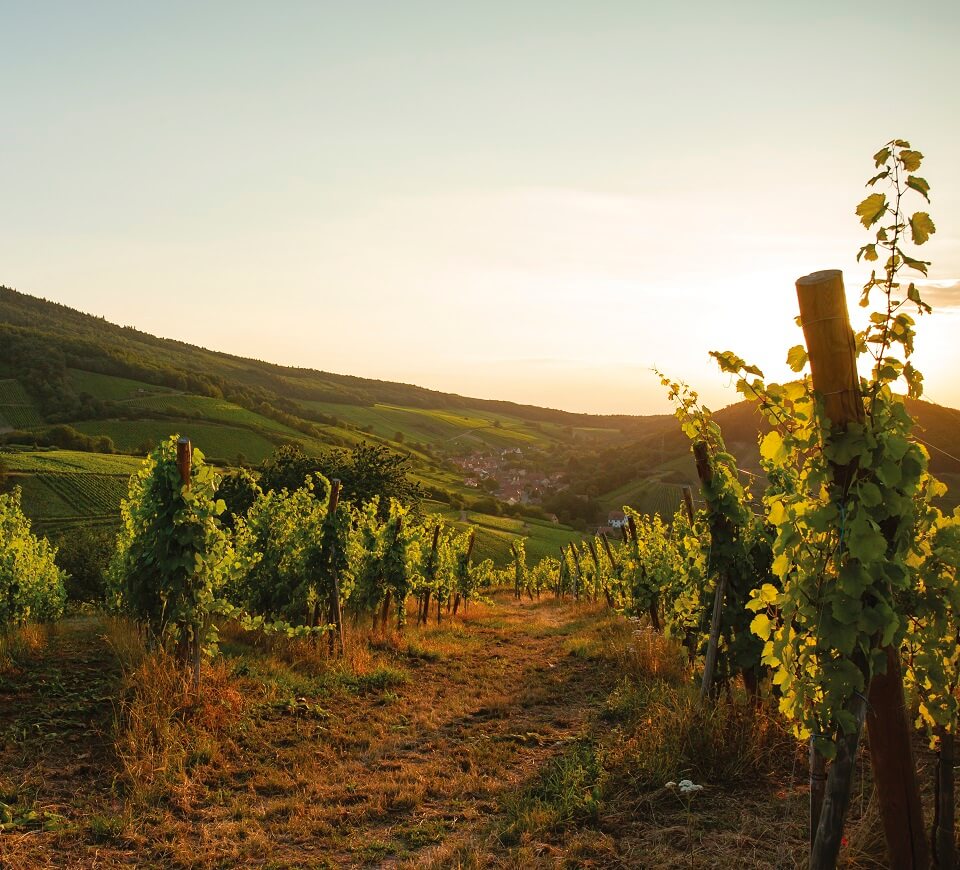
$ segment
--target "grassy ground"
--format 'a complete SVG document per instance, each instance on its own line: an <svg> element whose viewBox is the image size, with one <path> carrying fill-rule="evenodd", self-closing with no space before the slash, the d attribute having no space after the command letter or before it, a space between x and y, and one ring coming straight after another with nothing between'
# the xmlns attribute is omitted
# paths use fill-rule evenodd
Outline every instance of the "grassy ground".
<svg viewBox="0 0 960 870"><path fill-rule="evenodd" d="M802 751L765 712L723 702L705 712L696 702L683 656L667 642L596 606L525 601L499 596L456 620L399 635L353 628L346 660L333 662L307 642L257 642L237 631L225 630L222 656L205 670L203 697L187 696L168 662L146 653L126 626L91 617L66 621L48 633L33 631L14 651L0 645L0 798L7 821L0 837L0 865L7 870L54 867L499 867L798 867L804 864L806 793ZM844 866L874 866L878 837L865 786L857 781ZM663 783L688 777L706 786L689 805Z"/></svg>
<svg viewBox="0 0 960 870"><path fill-rule="evenodd" d="M242 454L248 461L260 463L275 450L276 444L257 432L237 427L207 422L180 420L98 420L73 423L74 428L86 434L110 436L118 450L133 452L146 442L157 444L177 432L190 437L195 447L203 451L206 456L217 459L232 460Z"/></svg>

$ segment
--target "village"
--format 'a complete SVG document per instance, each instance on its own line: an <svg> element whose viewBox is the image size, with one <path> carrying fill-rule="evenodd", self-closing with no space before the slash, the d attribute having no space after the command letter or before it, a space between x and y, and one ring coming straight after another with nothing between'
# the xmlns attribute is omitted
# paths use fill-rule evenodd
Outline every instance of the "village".
<svg viewBox="0 0 960 870"><path fill-rule="evenodd" d="M541 505L546 497L566 488L567 483L563 472L546 473L535 468L536 463L524 455L523 450L517 447L497 450L479 451L463 456L451 458L450 462L463 473L465 485L482 491L509 505ZM591 528L596 534L618 535L628 521L623 511L615 510L608 513L605 525ZM547 512L546 517L555 523L559 520L555 514Z"/></svg>

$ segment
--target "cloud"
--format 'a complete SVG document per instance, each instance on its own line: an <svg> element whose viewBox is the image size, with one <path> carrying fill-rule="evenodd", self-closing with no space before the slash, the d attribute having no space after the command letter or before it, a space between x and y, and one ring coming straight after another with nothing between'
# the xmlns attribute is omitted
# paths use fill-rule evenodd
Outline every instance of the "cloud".
<svg viewBox="0 0 960 870"><path fill-rule="evenodd" d="M951 309L960 308L960 278L937 280L921 280L915 282L920 290L924 300L935 309Z"/></svg>

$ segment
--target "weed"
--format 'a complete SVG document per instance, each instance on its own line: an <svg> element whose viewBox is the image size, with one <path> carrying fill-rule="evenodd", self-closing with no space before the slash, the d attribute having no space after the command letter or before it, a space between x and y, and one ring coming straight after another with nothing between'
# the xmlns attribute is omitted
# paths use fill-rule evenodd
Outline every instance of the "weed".
<svg viewBox="0 0 960 870"><path fill-rule="evenodd" d="M120 839L125 829L126 823L122 817L111 815L94 815L87 820L87 828L90 838L96 843L105 843Z"/></svg>
<svg viewBox="0 0 960 870"><path fill-rule="evenodd" d="M603 769L599 759L596 745L584 739L575 744L548 765L537 781L521 791L504 799L502 806L508 822L499 839L506 845L514 845L520 842L524 834L557 830L575 822L596 822L599 816L603 776Z"/></svg>

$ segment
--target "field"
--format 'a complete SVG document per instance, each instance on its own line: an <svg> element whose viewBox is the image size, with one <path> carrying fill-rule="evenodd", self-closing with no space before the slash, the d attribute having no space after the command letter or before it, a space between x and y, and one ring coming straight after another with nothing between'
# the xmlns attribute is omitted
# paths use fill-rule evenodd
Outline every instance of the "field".
<svg viewBox="0 0 960 870"><path fill-rule="evenodd" d="M251 462L260 462L273 452L277 445L259 433L245 429L206 422L198 422L182 420L163 421L147 420L96 420L73 424L76 429L89 435L106 435L112 439L118 450L134 452L146 443L155 445L173 434L178 433L190 437L195 447L212 459L234 460L241 455Z"/></svg>
<svg viewBox="0 0 960 870"><path fill-rule="evenodd" d="M632 482L603 495L601 502L609 510L619 510L624 506L629 506L641 513L659 513L662 519L667 520L671 519L682 502L682 486L674 484L665 484L655 478L648 478ZM695 499L699 494L699 487L694 487L693 492Z"/></svg>
<svg viewBox="0 0 960 870"><path fill-rule="evenodd" d="M225 400L193 395L170 394L130 399L125 404L143 411L145 416L160 414L223 423L235 426L280 433L286 435L298 435L297 431L285 425L253 412Z"/></svg>
<svg viewBox="0 0 960 870"><path fill-rule="evenodd" d="M0 429L7 428L25 429L40 425L43 421L33 401L16 379L5 379L0 381Z"/></svg>
<svg viewBox="0 0 960 870"><path fill-rule="evenodd" d="M167 388L125 378L75 369L68 369L68 376L71 384L78 393L86 393L96 398L114 401L123 401L141 397L145 394L167 393L171 391Z"/></svg>
<svg viewBox="0 0 960 870"><path fill-rule="evenodd" d="M510 544L519 539L524 541L528 564L532 565L545 557L559 557L559 548L573 542L582 540L582 534L566 526L532 518L515 518L494 516L468 511L466 522L478 528L475 551L478 559L492 558L496 564L504 564L511 559Z"/></svg>
<svg viewBox="0 0 960 870"><path fill-rule="evenodd" d="M58 450L31 452L6 452L1 454L10 474L10 483L21 487L23 510L40 532L47 533L78 525L89 526L115 525L118 519L120 502L127 494L129 476L137 469L142 461L133 457Z"/></svg>
<svg viewBox="0 0 960 870"><path fill-rule="evenodd" d="M76 473L130 476L142 463L142 458L111 454L101 454L62 450L50 450L46 451L11 451L0 454L11 472L38 473Z"/></svg>
<svg viewBox="0 0 960 870"><path fill-rule="evenodd" d="M351 657L341 664L263 649L232 630L225 634L223 659L207 671L202 699L181 698L162 666L141 659L142 679L130 667L133 641L119 624L88 618L63 624L21 670L3 679L0 733L8 749L0 757L0 782L13 817L26 820L0 837L0 863L9 870L50 866L175 868L268 867L498 867L795 867L805 859L806 794L790 740L768 738L737 776L721 775L722 764L736 758L749 736L729 736L724 748L676 747L655 760L639 754L668 723L650 728L645 713L687 695L668 648L647 650L628 622L593 605L523 602L499 595L490 606L474 605L466 616L399 637L351 630ZM689 809L662 782L688 773L707 790ZM170 715L172 726L148 739L139 716ZM651 674L654 656L662 657L660 677ZM863 808L853 810L853 841ZM126 692L116 726L115 699ZM847 857L869 857L853 845ZM671 778L659 766L678 764Z"/></svg>
<svg viewBox="0 0 960 870"><path fill-rule="evenodd" d="M310 401L305 401L304 406L346 421L362 429L368 427L371 433L394 441L398 433L407 442L419 442L430 446L464 453L473 450L534 447L547 447L560 441L608 439L619 437L618 431L598 428L567 428L549 423L536 423L509 415L471 409L453 410L415 408L379 403L369 406Z"/></svg>

